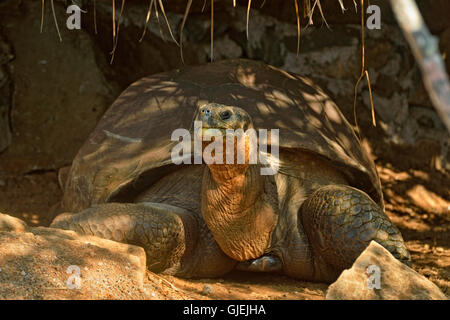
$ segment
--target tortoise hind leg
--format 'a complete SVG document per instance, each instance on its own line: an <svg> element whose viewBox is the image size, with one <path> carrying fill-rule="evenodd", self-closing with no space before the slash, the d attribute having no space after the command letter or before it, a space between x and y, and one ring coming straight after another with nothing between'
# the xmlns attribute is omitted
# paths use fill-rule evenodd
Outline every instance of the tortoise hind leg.
<svg viewBox="0 0 450 320"><path fill-rule="evenodd" d="M343 270L350 267L364 249L374 240L386 248L398 259L406 263L410 263L410 255L404 243L400 232L376 203L365 193L357 189L343 185L329 185L316 190L301 206L301 219L314 253L315 260L324 262L332 267L338 274Z"/></svg>
<svg viewBox="0 0 450 320"><path fill-rule="evenodd" d="M108 203L89 208L77 214L64 214L57 217L49 227L73 230L81 234L93 235L103 238L136 245L143 247L146 251L148 268L152 271L159 272L173 269L177 272L184 256L190 256L196 243L197 231L197 223L191 212L181 208L165 204L153 203L125 204L121 203Z"/></svg>

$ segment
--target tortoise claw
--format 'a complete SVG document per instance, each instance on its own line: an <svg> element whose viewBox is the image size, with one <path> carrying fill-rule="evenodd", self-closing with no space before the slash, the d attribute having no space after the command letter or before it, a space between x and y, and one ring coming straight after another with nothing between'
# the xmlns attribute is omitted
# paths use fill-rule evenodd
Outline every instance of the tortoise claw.
<svg viewBox="0 0 450 320"><path fill-rule="evenodd" d="M236 267L237 270L245 271L260 272L273 272L282 270L282 265L281 261L278 257L266 255L256 259L245 261L238 263Z"/></svg>

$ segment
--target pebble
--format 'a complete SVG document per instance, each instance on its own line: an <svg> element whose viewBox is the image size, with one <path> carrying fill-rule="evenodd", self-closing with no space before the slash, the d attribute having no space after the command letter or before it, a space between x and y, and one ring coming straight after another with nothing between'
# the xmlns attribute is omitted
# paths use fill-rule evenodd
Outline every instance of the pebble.
<svg viewBox="0 0 450 320"><path fill-rule="evenodd" d="M207 296L211 294L213 294L214 291L211 285L205 284L207 285L204 285L202 292L202 294Z"/></svg>
<svg viewBox="0 0 450 320"><path fill-rule="evenodd" d="M21 275L24 276L26 275L26 272L25 271L21 271Z"/></svg>

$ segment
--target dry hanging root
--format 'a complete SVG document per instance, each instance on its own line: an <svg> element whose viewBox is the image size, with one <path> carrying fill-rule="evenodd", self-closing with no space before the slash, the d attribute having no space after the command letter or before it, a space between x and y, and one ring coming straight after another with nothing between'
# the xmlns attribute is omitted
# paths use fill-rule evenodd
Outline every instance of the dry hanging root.
<svg viewBox="0 0 450 320"><path fill-rule="evenodd" d="M248 0L247 12L246 17L246 36L248 41L249 33L248 27L249 25L249 19L251 4L251 0Z"/></svg>
<svg viewBox="0 0 450 320"><path fill-rule="evenodd" d="M316 0L314 3L312 8L309 13L310 19L310 23L312 26L313 22L312 18L316 5L319 9L319 11L321 15L323 21L329 29L329 26L325 18L320 1L321 0Z"/></svg>
<svg viewBox="0 0 450 320"><path fill-rule="evenodd" d="M183 65L184 64L184 60L182 46L183 36L183 32L184 26L186 22L190 9L190 8L192 4L192 0L189 0L187 4L180 29L180 53L182 61Z"/></svg>
<svg viewBox="0 0 450 320"><path fill-rule="evenodd" d="M120 8L120 13L117 25L117 29L116 30L115 19L115 0L112 0L113 8L113 16L112 14L113 22L113 48L110 54L111 54L111 57L110 64L112 64L115 56L115 52L117 47L118 41L118 37L120 25L120 23L123 13L125 2L125 0L122 0L121 9Z"/></svg>
<svg viewBox="0 0 450 320"><path fill-rule="evenodd" d="M60 32L57 20L54 6L54 0L51 0L52 13L53 13L54 20L58 35L60 42L62 42L62 38Z"/></svg>
<svg viewBox="0 0 450 320"><path fill-rule="evenodd" d="M296 55L298 56L299 54L300 46L301 28L299 12L298 4L298 0L294 0L294 3L296 12L297 30L297 48Z"/></svg>
<svg viewBox="0 0 450 320"><path fill-rule="evenodd" d="M170 35L173 40L180 48L180 53L183 64L184 62L182 43L182 35L193 0L188 0L180 29L180 39L178 43L175 38L166 14L162 0L150 0L145 22L144 30L138 42L142 42L146 34L147 27L154 7L156 17L160 30L161 38L165 41L161 26L159 19L159 8L163 15ZM125 0L122 1L118 22L116 24L116 5L115 0L112 0L112 19L113 29L112 34L113 38L111 55L112 55L110 63L113 62L118 43L118 37L120 25L120 21L124 10ZM318 8L325 24L328 25L323 12L320 0L315 0L312 6L310 0L304 0L304 9L305 17L309 17L309 24L313 24L312 18L315 8ZM297 20L297 57L300 49L300 36L301 32L299 7L298 0L294 0L294 4ZM211 62L214 58L214 4L214 0L211 0ZM246 16L246 37L249 38L249 20L252 1L248 0ZM58 25L54 8L54 0L50 0L56 29L61 42L62 40ZM97 35L96 0L93 1L94 31ZM45 0L41 0L42 4L41 27L41 33L43 29ZM336 0L340 3L342 10L345 10L342 0ZM204 0L202 11L203 13L208 0ZM266 0L261 3L260 9L264 6ZM236 0L233 0L233 7L236 7Z"/></svg>
<svg viewBox="0 0 450 320"><path fill-rule="evenodd" d="M368 71L366 70L365 61L365 34L364 29L365 31L364 20L364 0L361 0L361 30L362 52L362 69L361 74L355 86L354 91L354 118L356 130L357 133L360 138L360 132L358 123L356 110L357 102L358 88L359 84L365 76L368 82L369 92L369 96L371 105L372 121L373 126L376 126L375 114L374 109L372 93L370 80Z"/></svg>
<svg viewBox="0 0 450 320"><path fill-rule="evenodd" d="M53 16L55 25L60 42L62 42L62 38L60 32L56 16L54 5L54 0L50 0L52 11ZM41 3L41 22L40 31L42 34L43 28L44 18L45 4L45 0L42 0Z"/></svg>
<svg viewBox="0 0 450 320"><path fill-rule="evenodd" d="M179 44L175 38L172 32L172 30L170 26L170 24L166 15L165 10L163 5L162 0L158 0L158 3L167 25L169 33L173 41L179 46Z"/></svg>
<svg viewBox="0 0 450 320"><path fill-rule="evenodd" d="M161 36L164 40L164 38L159 20L158 7L159 6L165 20L170 35L174 42L179 46L181 45L177 41L174 36L167 17L165 11L164 6L162 0L158 0L155 4L155 0L151 0L149 6L147 13L146 20L143 33L139 41L141 42L145 36L146 30L151 14L152 8L155 7L155 14L157 18L160 29ZM122 0L122 2L119 19L118 18L117 30L115 24L115 0L112 0L113 9L113 13L112 17L113 19L113 49L111 53L112 57L110 63L112 64L117 46L120 23L123 13L125 2L125 0Z"/></svg>
<svg viewBox="0 0 450 320"><path fill-rule="evenodd" d="M94 7L93 9L94 23L94 28L95 34L98 34L97 25L96 10L96 0L94 0L94 5L93 3Z"/></svg>
<svg viewBox="0 0 450 320"><path fill-rule="evenodd" d="M41 20L40 31L42 34L43 30L44 17L45 5L45 0L41 0Z"/></svg>
<svg viewBox="0 0 450 320"><path fill-rule="evenodd" d="M213 42L214 24L214 0L211 0L211 34L211 41L210 39L211 46L210 51L211 49L211 63L213 60Z"/></svg>
<svg viewBox="0 0 450 320"><path fill-rule="evenodd" d="M151 13L154 2L154 0L151 0L149 4L149 7L147 12L146 19L144 27L143 33L139 41L140 43L144 39L146 32L148 23L151 16Z"/></svg>

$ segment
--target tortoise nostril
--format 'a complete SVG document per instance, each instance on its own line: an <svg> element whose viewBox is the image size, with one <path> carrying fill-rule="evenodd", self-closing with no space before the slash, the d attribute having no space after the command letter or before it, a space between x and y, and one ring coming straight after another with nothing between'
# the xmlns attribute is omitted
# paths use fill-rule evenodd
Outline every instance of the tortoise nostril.
<svg viewBox="0 0 450 320"><path fill-rule="evenodd" d="M231 112L227 110L225 111L224 111L220 113L220 117L222 120L226 120L230 118L231 116Z"/></svg>
<svg viewBox="0 0 450 320"><path fill-rule="evenodd" d="M210 115L211 111L209 109L205 108L206 109L202 109L201 112L201 113L206 115Z"/></svg>

